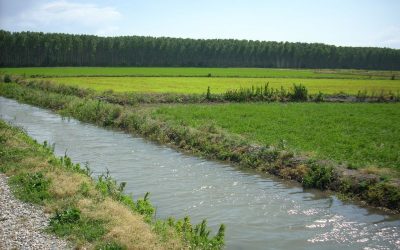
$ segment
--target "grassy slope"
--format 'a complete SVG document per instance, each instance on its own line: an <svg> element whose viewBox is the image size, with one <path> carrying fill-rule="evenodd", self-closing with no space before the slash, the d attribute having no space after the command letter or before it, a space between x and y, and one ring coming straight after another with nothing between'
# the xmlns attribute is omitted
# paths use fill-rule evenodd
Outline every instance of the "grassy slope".
<svg viewBox="0 0 400 250"><path fill-rule="evenodd" d="M95 75L102 76L112 75L117 76L125 75L134 76L206 76L209 74L220 77L268 77L279 78L283 77L298 78L343 78L352 79L356 78L367 79L373 78L382 79L389 79L393 74L397 77L400 77L400 71L377 71L355 70L327 70L299 69L276 69L254 68L196 68L152 67L50 67L36 67L32 68L0 68L0 72L5 72L9 74L25 74L28 76L34 75L57 76Z"/></svg>
<svg viewBox="0 0 400 250"><path fill-rule="evenodd" d="M49 149L38 144L18 129L13 128L0 120L0 137L1 141L0 148L0 171L11 176L10 182L16 196L25 201L43 205L46 211L58 214L61 218L55 219L56 223L50 225L50 231L60 236L65 236L79 246L84 246L90 249L108 245L120 246L122 249L136 247L146 249L166 248L183 246L177 236L165 242L161 242L160 237L152 231L151 226L144 221L144 217L131 211L128 207L110 197L104 196L98 191L92 179L69 163L69 159L65 158L61 160L54 157Z"/></svg>
<svg viewBox="0 0 400 250"><path fill-rule="evenodd" d="M350 94L356 94L360 90L366 90L370 93L374 92L378 93L383 90L396 92L400 91L400 80L380 80L342 79L312 79L290 78L218 78L196 77L67 77L63 78L53 78L52 80L59 83L87 88L91 88L99 91L112 90L119 92L141 92L172 93L205 93L209 85L212 93L223 93L230 89L248 88L254 86L262 86L268 82L270 87L279 88L282 86L287 89L292 87L294 83L305 85L308 89L310 94L314 94L320 91L326 94L332 94L342 92Z"/></svg>
<svg viewBox="0 0 400 250"><path fill-rule="evenodd" d="M232 133L239 134L255 142L266 144L278 144L281 140L285 140L289 148L302 152L307 152L320 158L331 159L344 162L363 167L370 165L384 167L389 167L400 170L400 125L400 104L337 104L291 103L289 104L240 104L218 105L179 105L158 108L154 113L155 115L178 123L182 122L190 126L197 127L212 123Z"/></svg>

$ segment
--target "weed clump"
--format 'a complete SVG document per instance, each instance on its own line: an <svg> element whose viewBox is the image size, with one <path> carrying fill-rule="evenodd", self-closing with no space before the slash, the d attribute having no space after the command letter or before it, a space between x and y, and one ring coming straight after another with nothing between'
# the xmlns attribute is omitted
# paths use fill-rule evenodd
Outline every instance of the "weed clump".
<svg viewBox="0 0 400 250"><path fill-rule="evenodd" d="M330 184L334 181L333 167L321 166L316 163L310 163L310 168L306 175L304 176L303 181L303 186L307 188L316 188L324 190L329 188Z"/></svg>
<svg viewBox="0 0 400 250"><path fill-rule="evenodd" d="M304 85L300 84L299 85L293 84L293 91L290 95L291 100L294 101L307 101L308 99L308 91L306 87Z"/></svg>
<svg viewBox="0 0 400 250"><path fill-rule="evenodd" d="M320 102L324 102L325 98L324 99L324 95L320 90L318 94L314 96L313 101L318 103Z"/></svg>
<svg viewBox="0 0 400 250"><path fill-rule="evenodd" d="M57 211L55 215L51 218L51 222L50 223L51 225L60 224L75 223L81 219L81 214L79 210L75 208L69 208L61 212Z"/></svg>
<svg viewBox="0 0 400 250"><path fill-rule="evenodd" d="M5 76L4 74L3 80L5 83L9 83L12 82L11 76L7 74Z"/></svg>
<svg viewBox="0 0 400 250"><path fill-rule="evenodd" d="M56 211L55 215L50 219L50 226L48 231L55 233L57 235L62 237L70 235L75 235L78 239L82 240L86 240L90 242L95 241L99 239L104 235L106 231L101 221L87 218L81 215L81 211L74 207L66 209L62 211Z"/></svg>
<svg viewBox="0 0 400 250"><path fill-rule="evenodd" d="M189 242L192 248L195 249L201 248L202 249L221 249L224 245L225 226L223 223L220 227L217 234L213 237L210 238L210 231L207 226L207 221L202 219L202 222L194 226L191 223L189 217L185 217L181 220L176 221L172 218L168 218L168 226L175 228L175 230L185 238L187 242Z"/></svg>
<svg viewBox="0 0 400 250"><path fill-rule="evenodd" d="M206 98L207 100L211 100L212 96L211 95L211 91L209 85L207 89Z"/></svg>
<svg viewBox="0 0 400 250"><path fill-rule="evenodd" d="M370 187L365 195L369 203L379 206L385 206L392 209L398 209L400 206L400 189L396 188L388 183L382 182L384 183L378 183L375 185Z"/></svg>
<svg viewBox="0 0 400 250"><path fill-rule="evenodd" d="M37 172L33 173L23 173L10 177L10 184L12 185L14 192L18 198L24 201L33 203L38 204L42 204L45 200L50 198L49 188L50 184L50 179L46 178L43 172Z"/></svg>

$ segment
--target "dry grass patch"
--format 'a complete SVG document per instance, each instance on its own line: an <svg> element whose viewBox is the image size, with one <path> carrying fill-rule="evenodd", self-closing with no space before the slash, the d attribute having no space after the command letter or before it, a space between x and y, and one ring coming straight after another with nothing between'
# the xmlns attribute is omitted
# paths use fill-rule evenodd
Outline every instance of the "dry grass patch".
<svg viewBox="0 0 400 250"><path fill-rule="evenodd" d="M182 249L183 247L180 242L172 240L162 244L159 239L152 230L149 224L145 223L142 216L134 213L125 206L109 198L107 198L97 204L94 200L83 199L78 202L78 207L84 216L94 219L102 218L105 223L104 225L108 232L104 237L107 241L118 242L128 247L128 249Z"/></svg>
<svg viewBox="0 0 400 250"><path fill-rule="evenodd" d="M88 183L92 181L89 178L81 174L70 172L56 170L53 172L48 172L46 175L51 181L50 193L57 198L63 198L70 197L76 195L79 191L83 183Z"/></svg>
<svg viewBox="0 0 400 250"><path fill-rule="evenodd" d="M17 148L26 149L30 147L30 146L23 138L15 137L16 133L14 130L11 129L1 130L1 134L0 136L3 138L12 138L14 139L10 140L9 139L4 142L5 146L7 146L11 148Z"/></svg>
<svg viewBox="0 0 400 250"><path fill-rule="evenodd" d="M36 172L41 170L48 169L50 166L49 162L43 161L43 158L38 156L30 156L32 157L23 158L20 163L22 165L20 166L28 167L31 172Z"/></svg>
<svg viewBox="0 0 400 250"><path fill-rule="evenodd" d="M400 177L400 173L391 169L374 166L368 166L368 167L361 169L359 169L361 173L368 174L372 174L380 176L386 178L384 177L398 178Z"/></svg>

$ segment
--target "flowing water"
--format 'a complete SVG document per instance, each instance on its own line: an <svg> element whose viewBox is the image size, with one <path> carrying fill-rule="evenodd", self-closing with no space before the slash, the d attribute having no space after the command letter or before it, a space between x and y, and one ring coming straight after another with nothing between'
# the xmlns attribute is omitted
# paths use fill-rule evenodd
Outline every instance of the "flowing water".
<svg viewBox="0 0 400 250"><path fill-rule="evenodd" d="M120 132L107 130L71 119L63 119L53 112L19 103L13 100L0 97L0 112L1 118L25 129L29 135L39 142L47 141L56 145L55 153L62 156L66 152L74 162L88 163L96 175L108 169L117 180L127 182L126 192L132 193L135 198L141 197L147 192L151 193L150 199L157 209L157 218L190 216L193 222L199 223L205 217L215 233L220 223L227 225L226 238L227 249L400 249L400 217L386 214L375 210L363 208L351 203L345 203L332 196L316 191L304 191L301 186L288 182L282 182L270 176L244 170L225 164L182 154L165 146L154 144L143 139Z"/></svg>

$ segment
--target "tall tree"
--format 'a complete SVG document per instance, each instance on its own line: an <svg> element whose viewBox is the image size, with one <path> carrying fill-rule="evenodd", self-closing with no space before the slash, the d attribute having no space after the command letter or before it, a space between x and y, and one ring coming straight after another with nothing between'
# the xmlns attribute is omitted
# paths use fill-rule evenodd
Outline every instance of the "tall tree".
<svg viewBox="0 0 400 250"><path fill-rule="evenodd" d="M101 37L89 35L76 35L52 33L30 32L11 32L0 30L0 66L4 67L43 66L174 66L207 67L254 67L317 68L340 68L400 70L400 50L396 49L364 47L344 47L320 44L256 41L225 39L214 39L210 40L196 39L186 39L162 37L157 38L137 36L109 37Z"/></svg>

